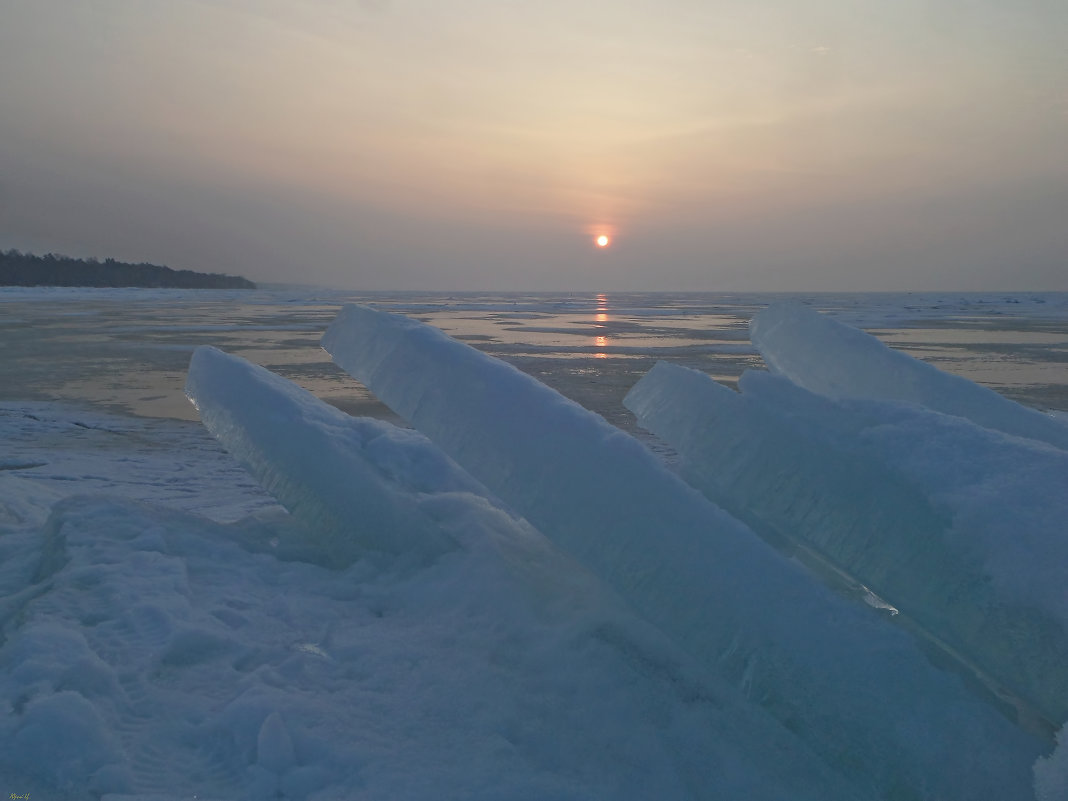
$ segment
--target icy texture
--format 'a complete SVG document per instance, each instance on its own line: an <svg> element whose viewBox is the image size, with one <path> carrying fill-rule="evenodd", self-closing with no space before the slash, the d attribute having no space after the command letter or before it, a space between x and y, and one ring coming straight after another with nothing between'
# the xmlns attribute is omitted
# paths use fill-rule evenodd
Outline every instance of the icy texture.
<svg viewBox="0 0 1068 801"><path fill-rule="evenodd" d="M1068 726L1058 732L1058 746L1050 756L1037 760L1034 768L1036 801L1065 801L1068 797Z"/></svg>
<svg viewBox="0 0 1068 801"><path fill-rule="evenodd" d="M1024 798L1030 791L1034 743L964 691L957 679L934 670L908 637L867 611L835 596L669 472L638 442L526 375L413 320L357 306L347 306L323 337L323 344L338 363L552 539L621 593L638 611L811 744L832 765L888 798Z"/></svg>
<svg viewBox="0 0 1068 801"><path fill-rule="evenodd" d="M368 418L353 418L318 400L310 393L263 368L210 347L197 348L190 365L185 391L199 410L204 424L254 477L293 514L305 522L334 561L350 561L366 551L427 556L443 552L452 546L433 519L411 502L410 487L396 485L396 466L414 458L429 461L417 475L453 477L454 489L473 490L477 485L469 479L456 479L458 471L448 469L445 456L426 448L423 437Z"/></svg>
<svg viewBox="0 0 1068 801"><path fill-rule="evenodd" d="M222 524L167 508L100 496L63 499L43 524L5 530L0 539L0 597L6 602L0 648L0 777L13 793L72 801L176 801L189 798L238 800L423 799L718 799L865 801L875 796L840 779L795 737L701 670L524 522L457 488L472 482L421 437L411 435L401 460L393 447L364 452L411 502L434 516L442 533L458 546L431 563L385 570L367 559L341 570L294 559L286 518ZM149 469L184 459L176 480L195 496L210 492L216 453L193 455L167 443L176 428L158 421L136 441L111 436L116 460L155 450ZM20 433L45 433L63 417L36 409L34 419L18 419ZM115 496L138 492L138 477L121 473L110 488ZM261 389L247 404L270 404L270 388ZM10 440L9 419L0 419L0 435ZM95 421L114 429L122 421L100 417Z"/></svg>
<svg viewBox="0 0 1068 801"><path fill-rule="evenodd" d="M861 464L869 473L882 467L912 483L951 523L927 543L908 528L878 551L891 562L882 572L897 569L900 575L892 586L870 581L896 605L907 609L943 639L965 652L982 668L1058 725L1068 718L1068 540L1063 531L1068 516L1068 454L1059 449L985 429L966 420L909 404L863 400L834 401L807 391L778 376L750 370L741 378L742 397L734 396L730 405L748 410L738 419L739 433L756 449L770 427L786 428L797 442L809 440L812 450L794 485L813 492L823 474L845 464ZM716 458L713 441L700 451L678 430L678 443L711 466ZM707 394L704 409L691 397L688 411L708 421L714 413L711 394ZM770 449L780 469L788 469L792 451ZM863 581L867 568L862 562L840 560ZM706 394L710 378L689 383ZM714 387L717 398L729 390ZM725 434L719 426L709 438Z"/></svg>
<svg viewBox="0 0 1068 801"><path fill-rule="evenodd" d="M55 500L74 494L110 494L191 511L221 522L231 522L255 513L279 509L277 504L218 444L199 422L166 421L94 412L79 407L50 403L0 403L0 429L7 468L0 470L0 526L44 523Z"/></svg>
<svg viewBox="0 0 1068 801"><path fill-rule="evenodd" d="M1063 537L1046 525L1046 535L1055 548L1029 550L1028 534L998 538L987 521L971 520L971 525L955 527L950 512L937 510L921 486L931 488L933 476L911 474L924 482L909 481L875 454L858 447L845 448L846 437L821 436L821 429L784 416L776 409L824 406L827 424L850 416L832 402L772 377L760 383L766 400L777 384L785 396L772 406L731 391L700 372L660 362L631 391L625 402L641 423L679 451L683 476L694 486L757 529L790 540L799 539L910 616L1054 720L1063 720L1063 699L1068 698L1068 640L1062 622L1065 588ZM964 463L988 464L1005 457L998 447L978 447L957 436ZM1026 578L1027 600L989 578L997 570L1011 577ZM898 430L888 442L931 442L932 426L907 432ZM1010 511L998 510L1000 519L1022 522L1029 518L1028 498L1018 498ZM931 412L913 412L949 422L960 420ZM1024 440L1009 440L1025 450L1023 457L1035 456ZM991 551L999 554L998 564L985 567ZM946 458L938 458L935 474L948 466ZM1055 561L1027 564L1040 555ZM1048 456L1061 457L1063 452L1042 448ZM811 396L796 404L790 404L801 393ZM1047 589L1049 597L1036 596L1035 589Z"/></svg>
<svg viewBox="0 0 1068 801"><path fill-rule="evenodd" d="M1048 416L1020 405L964 378L945 373L931 365L889 348L872 336L796 303L781 303L770 306L754 316L750 324L751 338L771 370L814 392L832 397L869 398L908 401L948 414L967 418L982 426L1068 448L1068 427Z"/></svg>

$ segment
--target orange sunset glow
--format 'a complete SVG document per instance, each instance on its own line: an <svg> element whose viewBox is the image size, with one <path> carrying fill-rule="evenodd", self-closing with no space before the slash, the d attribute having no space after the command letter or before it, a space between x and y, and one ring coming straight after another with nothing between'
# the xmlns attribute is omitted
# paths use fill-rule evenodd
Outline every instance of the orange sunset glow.
<svg viewBox="0 0 1068 801"><path fill-rule="evenodd" d="M0 173L4 185L0 249L94 255L209 272L225 269L253 280L379 290L706 290L999 290L1012 284L1066 291L1063 199L1067 196L1064 0L998 3L825 0L811 10L786 0L702 2L489 3L374 0L38 1L0 3Z"/></svg>

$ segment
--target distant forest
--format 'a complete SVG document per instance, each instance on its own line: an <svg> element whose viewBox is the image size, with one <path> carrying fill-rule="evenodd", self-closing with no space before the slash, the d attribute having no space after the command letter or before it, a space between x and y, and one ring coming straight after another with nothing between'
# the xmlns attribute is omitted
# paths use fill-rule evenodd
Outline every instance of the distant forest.
<svg viewBox="0 0 1068 801"><path fill-rule="evenodd" d="M125 287L160 288L184 288L255 289L256 285L243 277L172 269L168 267L146 263L135 264L120 262L109 258L103 261L95 259L79 259L51 254L40 256L25 254L13 249L6 252L0 251L0 286Z"/></svg>

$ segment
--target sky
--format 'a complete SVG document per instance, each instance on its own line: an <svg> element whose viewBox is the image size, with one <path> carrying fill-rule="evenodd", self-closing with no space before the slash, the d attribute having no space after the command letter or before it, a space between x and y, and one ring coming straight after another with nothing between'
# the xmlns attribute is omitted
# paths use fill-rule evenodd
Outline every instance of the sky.
<svg viewBox="0 0 1068 801"><path fill-rule="evenodd" d="M259 282L311 283L365 290L649 290L682 291L1068 290L1068 4L1063 0L217 0L0 0L0 248L151 262L178 268L241 274Z"/></svg>

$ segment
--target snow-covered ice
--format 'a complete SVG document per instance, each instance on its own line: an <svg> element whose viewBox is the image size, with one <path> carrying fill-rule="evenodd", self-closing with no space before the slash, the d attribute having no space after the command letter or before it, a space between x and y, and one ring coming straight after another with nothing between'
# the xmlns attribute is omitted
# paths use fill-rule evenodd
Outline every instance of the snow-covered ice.
<svg viewBox="0 0 1068 801"><path fill-rule="evenodd" d="M159 801L282 798L794 799L1067 798L1065 744L1035 743L962 692L957 679L922 663L883 612L812 601L809 575L759 555L739 523L713 511L722 561L701 572L701 538L666 535L696 547L678 571L684 592L708 583L706 619L648 571L650 550L612 507L641 511L645 489L619 433L575 412L574 430L590 456L558 439L523 438L523 422L561 419L555 396L544 419L524 393L502 435L527 451L495 462L528 507L496 497L417 432L346 417L276 377L216 351L202 353L192 376L205 416L256 480L199 423L129 416L197 418L182 393L189 353L207 343L267 366L346 411L396 417L314 346L342 302L371 301L418 316L533 374L667 454L669 448L638 429L619 401L655 357L669 358L731 381L760 358L747 340L746 323L766 295L375 295L277 287L254 292L0 289L0 775L5 792L47 798ZM983 551L998 595L1053 607L1063 558L1051 533L1068 512L1054 450L982 430L958 454L945 417L936 427L917 406L818 397L766 374L749 373L740 387L799 430L916 485L952 530L987 542L1014 530L1022 548ZM1064 408L1064 374L1057 361L1068 305L1066 294L820 295L802 299L950 369L1006 388L1027 403ZM546 503L549 523L579 508L583 491L593 507L570 532L577 542L588 528L614 554L613 526L622 533L623 586L638 585L665 610L658 628L635 614L632 605L517 514ZM695 656L702 623L717 637L734 626L726 660ZM464 389L445 363L432 366L441 386L424 399L431 408ZM848 707L839 742L817 737ZM696 637L666 636L675 611ZM695 516L666 511L655 534ZM478 440L480 422L461 411L454 420ZM840 682L842 658L868 680ZM520 472L531 492L505 472L536 455ZM736 553L751 569L727 576ZM775 653L758 650L767 637L783 642ZM656 515L647 508L635 522L652 528ZM815 697L795 699L791 688L816 688ZM768 612L796 604L781 621Z"/></svg>
<svg viewBox="0 0 1068 801"><path fill-rule="evenodd" d="M274 497L303 522L333 563L350 563L369 550L417 558L438 555L455 545L432 516L413 502L413 492L423 487L398 483L402 474L437 490L477 491L477 483L445 463L447 457L428 447L423 437L380 421L352 417L316 399L310 392L248 361L204 345L193 353L185 391L200 413L203 424Z"/></svg>
<svg viewBox="0 0 1068 801"><path fill-rule="evenodd" d="M1053 753L1036 761L1034 768L1035 780L1034 784L1037 801L1064 801L1068 796L1068 726L1058 733L1058 744Z"/></svg>
<svg viewBox="0 0 1068 801"><path fill-rule="evenodd" d="M1068 543L1064 522L1068 517L1068 453L1060 449L978 426L970 421L907 403L855 399L835 401L809 392L777 376L752 370L740 380L743 397L810 437L820 449L847 448L868 465L883 465L921 491L951 523L929 547L900 553L902 592L917 597L943 638L971 655L976 663L1037 708L1050 721L1059 724L1068 719ZM950 557L939 561L931 556L939 551Z"/></svg>
<svg viewBox="0 0 1068 801"><path fill-rule="evenodd" d="M771 370L812 391L832 397L889 399L914 402L945 413L967 418L982 426L1068 448L1068 428L1059 421L1007 399L990 389L942 371L932 365L891 349L873 337L798 303L788 302L772 305L755 315L750 324L751 338Z"/></svg>
<svg viewBox="0 0 1068 801"><path fill-rule="evenodd" d="M324 336L323 345L340 365L555 542L621 594L636 610L813 746L830 764L888 797L999 798L1029 793L1031 753L1039 746L964 691L957 678L933 669L906 634L885 624L875 613L840 599L671 474L638 442L528 376L417 321L365 307L346 306Z"/></svg>

